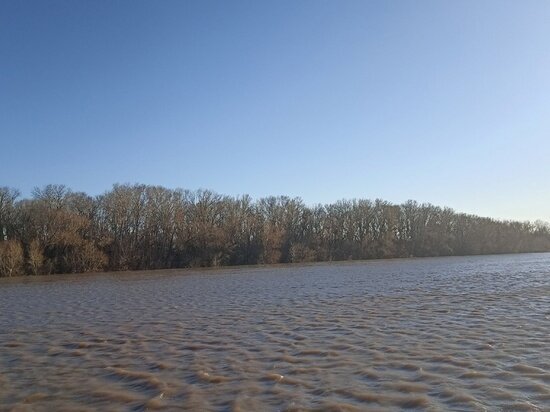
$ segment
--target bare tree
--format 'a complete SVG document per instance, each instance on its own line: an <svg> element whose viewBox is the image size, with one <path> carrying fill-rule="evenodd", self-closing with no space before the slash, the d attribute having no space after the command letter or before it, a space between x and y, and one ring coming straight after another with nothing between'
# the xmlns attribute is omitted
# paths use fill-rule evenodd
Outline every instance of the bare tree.
<svg viewBox="0 0 550 412"><path fill-rule="evenodd" d="M0 242L8 239L12 237L14 232L15 208L14 208L16 199L20 196L20 192L16 189L5 187L0 187Z"/></svg>
<svg viewBox="0 0 550 412"><path fill-rule="evenodd" d="M541 251L550 251L550 227L547 223L504 221L457 213L450 209L409 201L399 206L379 199L374 201L362 199L344 200L325 205L306 206L300 198L269 197L253 201L249 196L229 197L207 190L192 191L136 184L116 185L102 195L94 198L61 185L49 185L33 190L33 198L17 201L19 191L0 186L0 217L3 275L25 272L32 274L96 271L106 268L115 270L337 260L416 256L430 256ZM4 241L4 228L9 241Z"/></svg>

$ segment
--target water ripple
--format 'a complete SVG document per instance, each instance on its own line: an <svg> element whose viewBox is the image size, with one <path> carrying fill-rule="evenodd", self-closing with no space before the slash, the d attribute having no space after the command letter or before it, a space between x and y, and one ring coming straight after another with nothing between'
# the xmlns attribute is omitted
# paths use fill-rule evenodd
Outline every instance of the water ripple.
<svg viewBox="0 0 550 412"><path fill-rule="evenodd" d="M514 411L550 410L550 254L378 261L374 262L234 270L165 272L0 280L0 410L88 410L315 411L413 410Z"/></svg>

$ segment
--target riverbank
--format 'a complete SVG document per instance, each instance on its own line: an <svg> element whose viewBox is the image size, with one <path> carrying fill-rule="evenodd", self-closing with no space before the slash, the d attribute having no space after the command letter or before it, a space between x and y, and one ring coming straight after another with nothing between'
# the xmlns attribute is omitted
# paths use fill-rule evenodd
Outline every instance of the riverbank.
<svg viewBox="0 0 550 412"><path fill-rule="evenodd" d="M222 266L173 268L144 270L126 270L73 273L42 275L19 275L8 277L0 277L0 282L18 281L26 279L31 281L34 280L42 280L61 279L72 277L83 277L129 275L139 276L152 274L160 276L182 274L180 275L200 273L220 273L243 272L250 270L255 270L285 268L293 268L323 266L360 265L397 261L401 262L434 259L471 258L481 257L504 256L533 255L550 254L550 252L520 252L512 253L452 256L441 256L403 257L372 259L311 262L286 263Z"/></svg>

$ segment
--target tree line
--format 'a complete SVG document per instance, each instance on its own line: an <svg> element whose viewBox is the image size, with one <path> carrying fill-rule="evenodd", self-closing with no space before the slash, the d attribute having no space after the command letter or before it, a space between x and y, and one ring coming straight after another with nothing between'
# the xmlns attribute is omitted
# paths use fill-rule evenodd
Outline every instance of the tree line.
<svg viewBox="0 0 550 412"><path fill-rule="evenodd" d="M550 226L543 222L503 221L456 212L451 209L411 201L398 205L382 200L344 200L325 205L307 206L301 199L283 196L263 198L255 201L248 195L234 197L221 195L208 190L191 191L138 184L115 184L112 189L99 196L93 197L81 192L75 192L63 185L50 185L35 189L30 199L20 199L19 190L0 186L0 275L71 273L107 270L128 270L323 261L421 256L437 256L550 251Z"/></svg>

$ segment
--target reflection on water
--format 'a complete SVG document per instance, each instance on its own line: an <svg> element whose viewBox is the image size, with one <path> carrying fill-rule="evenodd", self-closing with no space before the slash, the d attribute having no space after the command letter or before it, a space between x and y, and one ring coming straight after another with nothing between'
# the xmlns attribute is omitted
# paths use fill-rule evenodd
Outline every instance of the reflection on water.
<svg viewBox="0 0 550 412"><path fill-rule="evenodd" d="M202 410L206 411L393 410L407 408L426 410L545 410L550 404L550 254L379 261L361 263L196 272L100 275L46 279L3 280L0 284L0 409L22 410Z"/></svg>

